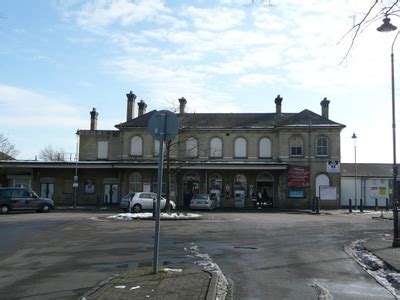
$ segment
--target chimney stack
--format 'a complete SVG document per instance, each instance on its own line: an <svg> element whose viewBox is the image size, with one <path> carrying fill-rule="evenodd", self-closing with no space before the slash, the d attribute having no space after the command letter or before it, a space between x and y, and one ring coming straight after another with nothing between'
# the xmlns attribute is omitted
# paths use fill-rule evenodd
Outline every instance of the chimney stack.
<svg viewBox="0 0 400 300"><path fill-rule="evenodd" d="M322 117L329 119L329 104L330 102L326 97L320 102L321 106L321 113Z"/></svg>
<svg viewBox="0 0 400 300"><path fill-rule="evenodd" d="M136 96L131 90L129 94L126 94L128 100L127 101L127 121L133 119L134 115L134 105L136 97Z"/></svg>
<svg viewBox="0 0 400 300"><path fill-rule="evenodd" d="M185 113L185 109L187 102L187 100L183 97L179 99L180 106L179 107L179 112L180 114L184 114Z"/></svg>
<svg viewBox="0 0 400 300"><path fill-rule="evenodd" d="M141 99L139 103L138 101L138 117L139 117L145 114L146 112L147 104L142 100Z"/></svg>
<svg viewBox="0 0 400 300"><path fill-rule="evenodd" d="M91 117L90 128L91 131L96 130L97 130L97 126L98 112L96 112L96 108L92 108L94 109L90 112Z"/></svg>
<svg viewBox="0 0 400 300"><path fill-rule="evenodd" d="M275 97L276 110L276 114L281 115L282 111L282 107L281 105L283 98L279 95L277 95L276 99Z"/></svg>

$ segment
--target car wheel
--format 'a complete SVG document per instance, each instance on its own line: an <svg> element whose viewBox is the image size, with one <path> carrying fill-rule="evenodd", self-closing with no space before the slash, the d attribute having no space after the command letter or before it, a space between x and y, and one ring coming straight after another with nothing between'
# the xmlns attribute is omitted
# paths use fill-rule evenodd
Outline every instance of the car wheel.
<svg viewBox="0 0 400 300"><path fill-rule="evenodd" d="M50 209L49 205L45 204L44 204L41 209L41 211L46 213L50 211Z"/></svg>
<svg viewBox="0 0 400 300"><path fill-rule="evenodd" d="M135 204L133 207L133 212L136 213L140 213L142 210L142 208L140 204Z"/></svg>
<svg viewBox="0 0 400 300"><path fill-rule="evenodd" d="M1 214L7 214L9 210L8 206L4 205L2 206L1 207Z"/></svg>

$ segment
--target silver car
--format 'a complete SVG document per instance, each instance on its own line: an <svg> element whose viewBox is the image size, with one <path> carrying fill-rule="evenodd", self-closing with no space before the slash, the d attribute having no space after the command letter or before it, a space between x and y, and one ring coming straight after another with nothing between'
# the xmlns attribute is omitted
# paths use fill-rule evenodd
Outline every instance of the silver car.
<svg viewBox="0 0 400 300"><path fill-rule="evenodd" d="M215 200L211 198L210 198L209 194L197 194L193 196L191 201L190 204L190 209L193 210L211 210L215 209L216 205Z"/></svg>
<svg viewBox="0 0 400 300"><path fill-rule="evenodd" d="M120 206L124 211L130 211L136 213L138 213L144 210L152 210L154 204L157 199L157 194L152 192L137 192L133 193L128 193L121 199ZM161 196L160 207L162 209L164 209L166 204L166 199ZM176 204L170 199L170 210L176 210Z"/></svg>

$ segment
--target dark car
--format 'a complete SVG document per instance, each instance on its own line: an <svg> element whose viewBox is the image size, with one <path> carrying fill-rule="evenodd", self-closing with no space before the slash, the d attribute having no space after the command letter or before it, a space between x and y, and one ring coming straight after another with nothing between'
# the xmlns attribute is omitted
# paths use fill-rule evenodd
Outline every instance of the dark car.
<svg viewBox="0 0 400 300"><path fill-rule="evenodd" d="M35 192L28 188L17 188L8 187L4 188L0 188L0 213L5 214L13 210L35 210L39 212L48 212L52 209L54 209L54 204L53 200L46 198L40 198Z"/></svg>

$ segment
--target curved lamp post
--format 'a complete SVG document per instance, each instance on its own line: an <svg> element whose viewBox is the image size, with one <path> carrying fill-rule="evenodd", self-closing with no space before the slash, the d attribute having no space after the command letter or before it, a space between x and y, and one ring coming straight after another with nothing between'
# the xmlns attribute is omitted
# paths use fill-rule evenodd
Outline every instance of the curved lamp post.
<svg viewBox="0 0 400 300"><path fill-rule="evenodd" d="M393 146L393 182L392 186L393 210L393 242L392 247L400 247L399 230L398 210L397 187L397 182L398 170L396 160L396 132L395 109L395 93L394 70L394 55L393 51L394 45L399 34L398 30L392 43L391 50L391 82L392 104L392 124ZM389 32L393 31L398 28L390 23L390 19L386 15L383 20L383 24L376 29L380 32Z"/></svg>

